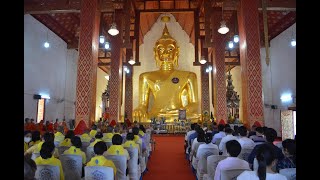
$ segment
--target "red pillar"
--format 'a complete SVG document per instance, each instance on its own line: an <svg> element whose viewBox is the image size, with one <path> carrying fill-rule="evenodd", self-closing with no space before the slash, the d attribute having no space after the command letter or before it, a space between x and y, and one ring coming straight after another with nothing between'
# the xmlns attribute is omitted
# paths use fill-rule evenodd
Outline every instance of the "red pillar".
<svg viewBox="0 0 320 180"><path fill-rule="evenodd" d="M91 122L95 120L96 87L97 69L98 47L99 28L100 20L100 13L97 8L98 8L98 0L82 0L81 5L80 23L79 56L77 71L76 99L76 126L80 120L84 120L90 127Z"/></svg>
<svg viewBox="0 0 320 180"><path fill-rule="evenodd" d="M121 54L122 44L121 19L122 15L123 14L118 11L116 11L115 19L117 27L117 28L120 32L118 35L114 36L110 35L111 45L110 44L111 52L111 73L109 82L110 92L110 101L109 106L110 106L109 110L110 114L110 120L115 120L117 123L119 120L121 115L120 113L121 109L122 89L122 75L123 71L122 66L122 52Z"/></svg>
<svg viewBox="0 0 320 180"><path fill-rule="evenodd" d="M226 44L226 35L221 35L223 34L218 33L218 28L220 27L221 15L221 11L214 11L212 15L213 32L213 74L214 84L213 82L214 90L214 110L215 118L218 124L221 119L223 119L226 123L227 121L227 115L226 94L226 89L225 68L225 55L224 55Z"/></svg>
<svg viewBox="0 0 320 180"><path fill-rule="evenodd" d="M242 89L242 99L241 99L243 110L243 121L244 125L251 127L255 121L259 121L263 125L263 110L262 87L262 74L261 69L260 50L260 46L258 5L259 2L255 0L240 0L240 4L238 12L239 35L240 37L240 57L241 67Z"/></svg>
<svg viewBox="0 0 320 180"><path fill-rule="evenodd" d="M210 114L210 104L209 87L209 73L205 71L211 62L209 62L208 53L208 49L203 47L205 42L204 39L201 39L201 56L205 56L204 57L207 61L207 62L206 64L201 65L201 96L202 94L201 101L201 113L202 115L204 111L208 111Z"/></svg>

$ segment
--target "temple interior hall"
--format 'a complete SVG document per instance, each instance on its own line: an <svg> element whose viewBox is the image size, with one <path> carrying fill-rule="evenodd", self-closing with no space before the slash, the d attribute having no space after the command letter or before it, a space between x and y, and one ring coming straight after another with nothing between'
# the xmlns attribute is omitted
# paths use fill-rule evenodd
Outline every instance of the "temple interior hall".
<svg viewBox="0 0 320 180"><path fill-rule="evenodd" d="M74 176L78 179L94 179L97 171L105 179L220 179L228 179L235 173L238 179L249 177L248 173L238 172L224 172L222 163L210 170L209 158L202 158L201 143L217 146L218 154L213 151L221 163L225 158L236 157L249 165L245 169L255 172L260 163L258 146L269 143L268 137L271 133L274 137L270 144L279 148L284 156L291 153L287 140L294 141L294 155L295 153L296 119L296 0L54 0L24 0L24 93L25 173L26 179L26 162L36 164L33 174L36 179L46 178L69 179ZM281 162L271 168L279 177L266 173L266 179L290 179L288 173L280 170ZM246 149L239 139L243 130L254 144L251 148ZM227 138L231 132L233 137L227 140L222 137L217 141L216 133L221 129ZM240 155L233 156L230 147L238 147L240 142ZM71 170L66 163L72 160L75 170ZM250 137L251 131L263 141ZM169 158L167 165L161 161L165 158ZM240 158L249 149L246 157ZM94 169L99 166L107 169ZM296 168L289 166L290 171ZM79 156L67 156L71 154Z"/></svg>

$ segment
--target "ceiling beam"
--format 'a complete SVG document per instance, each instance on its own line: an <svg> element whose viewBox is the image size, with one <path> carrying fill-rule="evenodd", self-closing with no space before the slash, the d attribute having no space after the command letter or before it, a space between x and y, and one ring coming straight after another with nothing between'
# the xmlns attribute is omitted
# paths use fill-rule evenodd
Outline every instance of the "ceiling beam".
<svg viewBox="0 0 320 180"><path fill-rule="evenodd" d="M225 62L225 65L230 65L239 66L240 64L240 62Z"/></svg>
<svg viewBox="0 0 320 180"><path fill-rule="evenodd" d="M296 7L296 0L266 0L267 6L267 10L272 10L281 11L287 9L285 10L290 10L295 11ZM234 0L215 0L213 3L214 6L217 7L217 4L222 4L223 1L223 6L224 10L237 10L236 6L235 8L235 4ZM258 6L259 10L262 10L262 5L260 0L256 0L258 1Z"/></svg>
<svg viewBox="0 0 320 180"><path fill-rule="evenodd" d="M112 64L110 62L106 63L100 62L98 64L99 68L101 66L110 66Z"/></svg>
<svg viewBox="0 0 320 180"><path fill-rule="evenodd" d="M25 1L24 6L24 14L42 14L61 13L80 13L81 5L81 0L55 0L54 2L45 0L41 0L39 1L33 1L35 2L29 1ZM114 10L113 2L112 2L108 0L101 0L100 6L99 8L101 12L113 12ZM123 7L122 3L115 5L121 7Z"/></svg>

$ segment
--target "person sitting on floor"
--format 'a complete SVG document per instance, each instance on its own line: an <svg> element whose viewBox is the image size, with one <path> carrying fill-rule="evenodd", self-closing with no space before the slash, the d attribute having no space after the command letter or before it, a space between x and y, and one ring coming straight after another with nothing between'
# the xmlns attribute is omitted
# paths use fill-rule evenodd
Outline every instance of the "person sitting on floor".
<svg viewBox="0 0 320 180"><path fill-rule="evenodd" d="M116 176L116 172L117 170L114 163L110 160L109 160L103 156L104 153L107 149L106 143L102 141L100 141L96 143L95 142L94 149L95 156L91 158L91 159L87 164L87 166L102 166L111 167L113 169L114 175L115 176Z"/></svg>
<svg viewBox="0 0 320 180"><path fill-rule="evenodd" d="M39 165L47 165L58 166L60 171L60 180L64 180L64 174L63 169L61 163L61 161L53 156L53 153L55 149L54 143L53 141L43 142L40 152L40 156L35 159L35 164L36 162L37 166Z"/></svg>
<svg viewBox="0 0 320 180"><path fill-rule="evenodd" d="M220 180L221 176L221 172L222 170L241 169L250 169L249 164L248 162L239 158L238 157L241 151L241 147L240 143L236 140L229 140L231 141L227 141L226 144L227 155L229 155L230 156L225 159L220 161L217 166L216 169L215 173L214 180Z"/></svg>
<svg viewBox="0 0 320 180"><path fill-rule="evenodd" d="M113 130L114 130L112 126L107 126L106 131L107 132L103 134L103 136L102 140L105 142L112 142L112 138L114 134L113 135Z"/></svg>
<svg viewBox="0 0 320 180"><path fill-rule="evenodd" d="M24 132L24 152L26 152L29 148L30 147L29 144L30 143L32 138L32 134L31 131L27 130L25 131Z"/></svg>
<svg viewBox="0 0 320 180"><path fill-rule="evenodd" d="M69 149L65 150L63 154L71 154L80 155L82 158L82 163L85 164L86 162L86 155L80 148L82 147L82 143L80 137L76 136L75 136L73 137L72 137L71 141L72 145Z"/></svg>
<svg viewBox="0 0 320 180"><path fill-rule="evenodd" d="M276 154L275 150L273 146L267 143L258 146L257 152L256 154L256 158L258 162L258 169L255 171L245 171L240 174L237 178L237 180L285 180L288 179L284 176L280 174L276 173L272 170L272 167L276 165Z"/></svg>

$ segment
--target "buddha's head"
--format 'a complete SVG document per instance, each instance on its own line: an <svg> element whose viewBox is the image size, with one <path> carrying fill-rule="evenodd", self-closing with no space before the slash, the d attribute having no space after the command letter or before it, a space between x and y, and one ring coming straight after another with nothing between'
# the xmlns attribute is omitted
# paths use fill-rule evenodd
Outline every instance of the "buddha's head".
<svg viewBox="0 0 320 180"><path fill-rule="evenodd" d="M177 44L175 39L173 39L169 33L166 24L165 27L163 30L162 37L156 41L154 49L154 54L157 66L163 68L167 68L171 69L174 66L178 67L179 48Z"/></svg>

